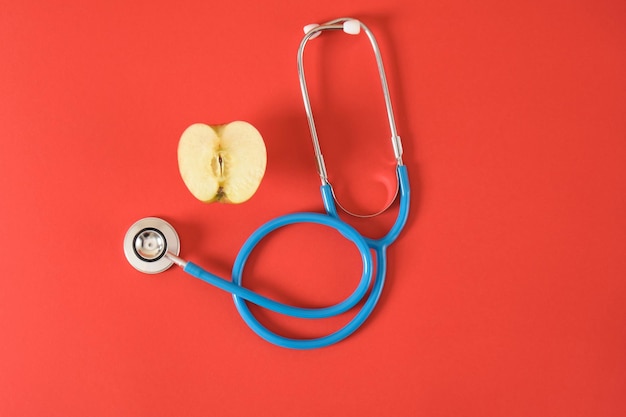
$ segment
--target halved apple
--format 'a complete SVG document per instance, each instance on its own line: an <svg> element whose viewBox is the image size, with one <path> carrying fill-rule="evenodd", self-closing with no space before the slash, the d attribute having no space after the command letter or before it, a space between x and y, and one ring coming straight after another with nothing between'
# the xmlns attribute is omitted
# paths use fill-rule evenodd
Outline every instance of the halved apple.
<svg viewBox="0 0 626 417"><path fill-rule="evenodd" d="M194 197L203 202L220 202L238 204L249 200L257 190L265 173L267 158L266 148L262 136L255 127L245 121L236 121L227 124L212 126L200 123L191 125L183 132L178 145L178 163L180 173L185 184Z"/></svg>

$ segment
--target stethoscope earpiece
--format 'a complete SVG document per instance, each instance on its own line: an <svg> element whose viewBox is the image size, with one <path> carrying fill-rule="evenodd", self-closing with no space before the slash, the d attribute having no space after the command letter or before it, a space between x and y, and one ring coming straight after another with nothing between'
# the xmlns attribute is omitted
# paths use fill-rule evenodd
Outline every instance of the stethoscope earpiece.
<svg viewBox="0 0 626 417"><path fill-rule="evenodd" d="M307 24L307 25L303 27L303 31L306 35L307 34L312 30L318 27L320 25L316 23L311 23L313 24ZM322 33L320 32L314 33L316 34L311 35L310 39L313 39L317 37Z"/></svg>
<svg viewBox="0 0 626 417"><path fill-rule="evenodd" d="M361 30L361 21L354 19L341 19L331 23L335 24L339 22L342 22L340 27L345 33L353 35L358 35ZM321 26L316 23L312 23L303 27L303 31L305 35L315 29ZM327 24L324 24L317 32L311 35L309 39L313 39L317 37L321 34L321 31L327 28L338 28L336 27L331 27Z"/></svg>
<svg viewBox="0 0 626 417"><path fill-rule="evenodd" d="M178 255L180 251L180 243L178 235L172 226L164 220L154 217L148 217L137 221L130 227L125 236L124 241L124 252L128 261L134 268L143 273L154 274L162 272L168 269L174 262L168 254Z"/></svg>
<svg viewBox="0 0 626 417"><path fill-rule="evenodd" d="M348 34L354 35L358 35L360 33L361 29L361 22L355 19L349 19L351 20L346 20L343 24L343 31Z"/></svg>

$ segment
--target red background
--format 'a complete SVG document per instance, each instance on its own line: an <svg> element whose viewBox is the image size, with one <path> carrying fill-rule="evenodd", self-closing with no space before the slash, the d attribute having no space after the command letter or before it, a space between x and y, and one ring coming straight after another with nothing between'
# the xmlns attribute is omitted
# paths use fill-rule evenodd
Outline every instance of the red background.
<svg viewBox="0 0 626 417"><path fill-rule="evenodd" d="M344 416L623 416L626 412L626 174L626 4L622 1L326 1L300 2L174 1L0 1L0 272L0 416L239 416L243 415ZM290 351L267 344L250 331L237 314L230 296L174 269L157 276L142 275L129 266L122 253L122 239L129 225L143 216L160 216L171 222L181 235L182 255L226 277L245 238L262 223L285 212L322 210L315 165L297 79L295 59L303 25L344 15L360 18L377 34L384 56L413 189L412 208L406 230L389 251L388 282L378 308L362 329L341 344L315 351ZM331 33L309 44L305 61L329 172L342 201L354 211L374 211L388 200L394 178L382 99L366 38ZM342 299L355 286L360 267L352 246L322 227L295 226L272 235L253 255L245 277L246 285L282 300L307 305L322 305ZM200 204L184 187L175 161L180 133L193 122L219 123L246 119L262 132L268 147L268 170L258 193L247 203L237 206ZM337 327L347 316L312 324L257 312L266 324L289 335L312 336ZM370 236L385 233L396 210L370 222L350 221Z"/></svg>

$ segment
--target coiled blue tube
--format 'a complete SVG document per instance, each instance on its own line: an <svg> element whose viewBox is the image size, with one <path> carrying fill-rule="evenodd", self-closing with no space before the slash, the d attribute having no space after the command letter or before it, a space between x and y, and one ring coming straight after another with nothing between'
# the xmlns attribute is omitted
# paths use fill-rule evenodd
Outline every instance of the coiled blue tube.
<svg viewBox="0 0 626 417"><path fill-rule="evenodd" d="M379 299L384 285L386 270L386 249L398 236L406 223L409 209L410 195L408 176L405 165L397 166L397 172L399 183L400 201L397 219L388 233L381 239L371 239L363 237L351 226L339 219L332 196L330 185L326 184L321 187L322 197L327 214L313 213L295 213L282 216L265 223L248 238L241 249L234 263L232 274L232 281L228 281L206 271L189 261L183 270L189 274L232 294L236 308L247 325L256 333L265 340L282 347L294 349L312 349L328 346L343 340L357 330L370 315ZM363 270L360 281L353 293L341 302L331 306L319 308L301 308L278 302L261 295L242 286L242 277L245 264L253 249L263 238L273 231L285 226L298 223L314 223L333 228L355 244L361 256ZM316 319L334 317L347 311L366 298L361 308L351 320L340 329L326 336L309 339L297 339L284 337L269 330L256 319L248 307L247 301L281 314L299 318ZM374 272L374 259L376 267Z"/></svg>

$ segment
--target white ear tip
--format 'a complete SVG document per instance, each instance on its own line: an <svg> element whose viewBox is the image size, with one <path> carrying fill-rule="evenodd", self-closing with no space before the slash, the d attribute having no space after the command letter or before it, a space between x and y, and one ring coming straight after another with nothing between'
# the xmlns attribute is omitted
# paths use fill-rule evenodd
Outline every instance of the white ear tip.
<svg viewBox="0 0 626 417"><path fill-rule="evenodd" d="M361 28L361 24L358 20L352 19L353 20L348 20L343 23L343 28L344 32L352 35L356 35L360 33Z"/></svg>
<svg viewBox="0 0 626 417"><path fill-rule="evenodd" d="M306 34L312 30L313 29L319 26L319 24L315 23L311 23L313 24L308 24L303 27L303 30L305 34Z"/></svg>
<svg viewBox="0 0 626 417"><path fill-rule="evenodd" d="M310 31L319 26L319 24L313 23L305 26L304 26L303 30L305 34L308 34ZM314 39L315 38L321 34L321 32L318 32L310 37L310 39Z"/></svg>

